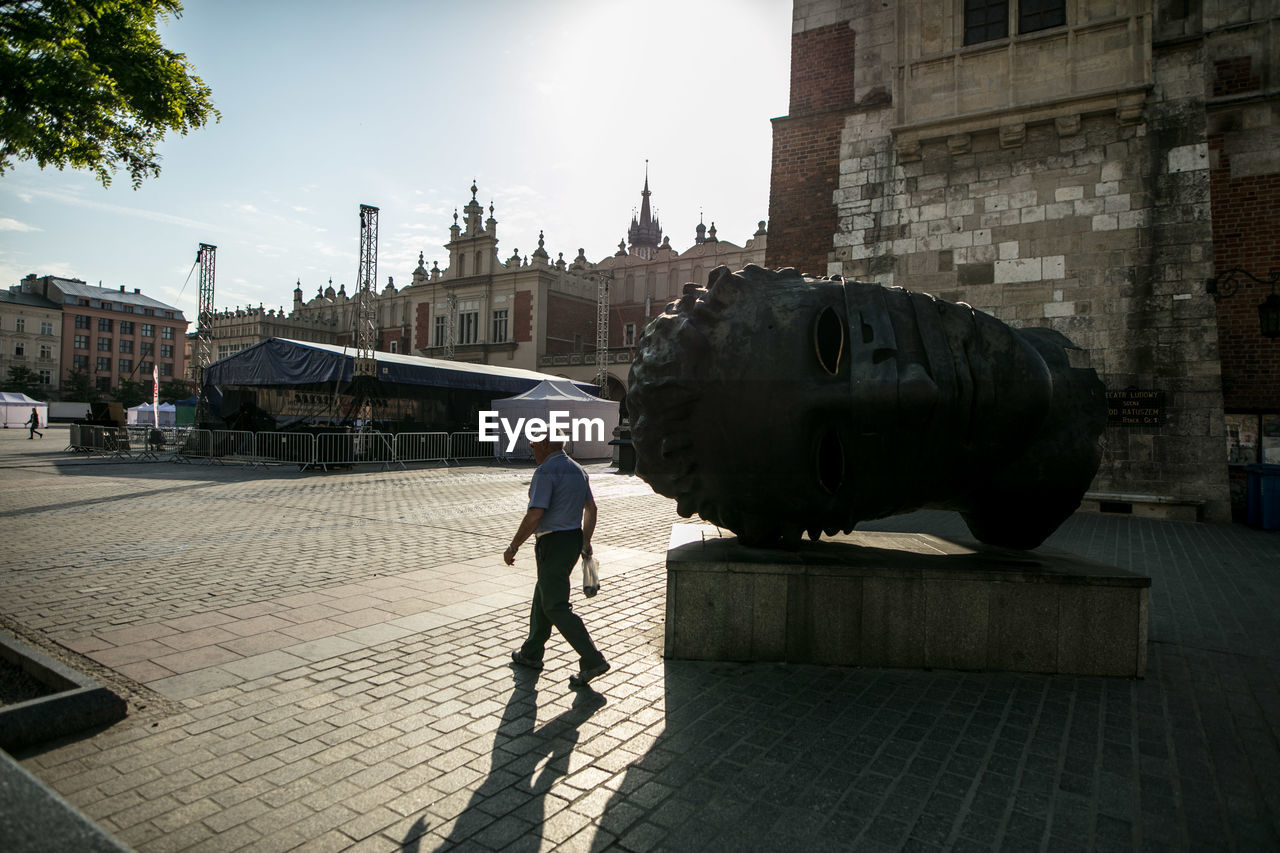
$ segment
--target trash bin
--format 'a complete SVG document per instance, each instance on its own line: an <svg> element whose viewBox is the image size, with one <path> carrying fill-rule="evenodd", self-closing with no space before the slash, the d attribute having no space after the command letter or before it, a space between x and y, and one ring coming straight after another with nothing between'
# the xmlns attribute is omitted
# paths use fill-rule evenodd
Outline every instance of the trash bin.
<svg viewBox="0 0 1280 853"><path fill-rule="evenodd" d="M1280 530L1280 464L1254 464L1246 466L1247 478L1247 520L1250 525L1267 530Z"/></svg>

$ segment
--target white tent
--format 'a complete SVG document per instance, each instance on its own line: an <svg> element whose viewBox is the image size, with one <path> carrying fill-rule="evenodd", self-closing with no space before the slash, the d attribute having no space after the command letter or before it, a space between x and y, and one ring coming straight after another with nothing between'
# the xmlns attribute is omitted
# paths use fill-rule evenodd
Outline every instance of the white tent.
<svg viewBox="0 0 1280 853"><path fill-rule="evenodd" d="M22 393L16 392L0 392L0 406L3 412L3 428L22 428L30 418L32 408L37 409L41 429L48 424L48 404L31 398Z"/></svg>
<svg viewBox="0 0 1280 853"><path fill-rule="evenodd" d="M533 455L521 424L514 448L508 451L509 439L503 425L515 430L521 419L538 418L546 422L550 421L554 412L571 440L566 443L565 450L570 456L581 459L597 459L611 456L610 440L619 421L619 403L593 396L576 387L569 379L543 381L528 391L516 396L493 401L492 407L499 417L499 440L494 446L494 455L501 458L528 459Z"/></svg>
<svg viewBox="0 0 1280 853"><path fill-rule="evenodd" d="M153 426L156 424L155 415L152 404L146 403L128 409L126 422L130 425ZM171 427L175 425L176 412L175 405L168 403L161 403L159 407L159 427Z"/></svg>

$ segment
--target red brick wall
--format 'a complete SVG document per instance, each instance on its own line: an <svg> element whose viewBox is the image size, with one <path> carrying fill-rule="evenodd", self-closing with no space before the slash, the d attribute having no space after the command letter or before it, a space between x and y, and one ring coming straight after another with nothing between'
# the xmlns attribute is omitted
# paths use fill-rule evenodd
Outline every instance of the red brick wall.
<svg viewBox="0 0 1280 853"><path fill-rule="evenodd" d="M378 351L390 352L390 343L394 341L397 345L396 353L401 354L411 354L409 336L398 329L392 330L379 330L379 343L377 347Z"/></svg>
<svg viewBox="0 0 1280 853"><path fill-rule="evenodd" d="M1217 153L1217 167L1210 172L1215 268L1218 276L1237 266L1263 279L1280 264L1280 173L1232 179L1230 172L1230 158L1224 146L1223 134L1209 136L1209 148ZM1257 308L1270 292L1270 288L1244 279L1237 279L1241 286L1235 295L1217 302L1219 343L1225 405L1226 409L1280 409L1280 340L1261 337Z"/></svg>
<svg viewBox="0 0 1280 853"><path fill-rule="evenodd" d="M1214 61L1213 93L1215 97L1239 94L1261 88L1261 77L1252 72L1252 58L1247 56Z"/></svg>
<svg viewBox="0 0 1280 853"><path fill-rule="evenodd" d="M791 67L789 115L796 116L843 109L855 103L854 77L855 65L855 34L847 21L793 34L791 49Z"/></svg>
<svg viewBox="0 0 1280 853"><path fill-rule="evenodd" d="M415 328L414 335L418 348L425 348L430 346L434 343L431 338L431 307L429 302L424 301L417 304L416 309Z"/></svg>
<svg viewBox="0 0 1280 853"><path fill-rule="evenodd" d="M813 117L775 119L769 211L769 234L765 263L768 268L795 267L802 272L820 276L825 275L838 220L833 194L838 185L839 148L844 122L844 114L827 114Z"/></svg>
<svg viewBox="0 0 1280 853"><path fill-rule="evenodd" d="M792 35L790 114L773 121L773 144L769 212L769 237L765 263L770 268L793 266L804 272L825 276L838 219L832 193L838 187L840 144L846 112L854 106L855 35L846 21Z"/></svg>
<svg viewBox="0 0 1280 853"><path fill-rule="evenodd" d="M610 315L609 332L609 347L622 347L626 345L624 337L626 323L636 324L635 339L637 343L647 324L643 302L614 306Z"/></svg>
<svg viewBox="0 0 1280 853"><path fill-rule="evenodd" d="M582 299L549 292L547 302L546 343L546 354L564 354L576 352L595 352L596 304ZM582 335L582 347L579 351L575 345L575 335Z"/></svg>
<svg viewBox="0 0 1280 853"><path fill-rule="evenodd" d="M527 343L533 341L533 293L529 291L517 291L515 295L514 311L512 321L512 331L513 339L518 343Z"/></svg>

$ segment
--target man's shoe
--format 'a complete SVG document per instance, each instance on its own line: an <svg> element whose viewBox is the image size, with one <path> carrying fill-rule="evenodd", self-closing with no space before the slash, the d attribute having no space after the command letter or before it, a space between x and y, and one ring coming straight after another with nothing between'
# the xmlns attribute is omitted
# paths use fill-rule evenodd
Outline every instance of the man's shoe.
<svg viewBox="0 0 1280 853"><path fill-rule="evenodd" d="M595 665L582 669L578 674L570 676L569 682L571 687L584 687L593 679L607 672L610 668L608 662L603 660Z"/></svg>
<svg viewBox="0 0 1280 853"><path fill-rule="evenodd" d="M535 660L526 656L520 649L512 652L511 657L512 661L521 666L537 671L541 671L544 667L543 661Z"/></svg>

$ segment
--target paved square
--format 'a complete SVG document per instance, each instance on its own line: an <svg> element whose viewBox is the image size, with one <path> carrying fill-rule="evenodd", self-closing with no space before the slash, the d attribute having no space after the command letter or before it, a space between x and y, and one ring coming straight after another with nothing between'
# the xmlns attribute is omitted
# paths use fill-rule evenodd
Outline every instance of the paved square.
<svg viewBox="0 0 1280 853"><path fill-rule="evenodd" d="M676 509L638 480L591 467L601 518L596 540L605 585L598 597L573 601L614 668L587 692L567 688L576 661L556 636L540 676L514 670L507 657L524 635L534 575L530 548L509 568L500 554L522 514L531 467L477 467L323 473L83 459L64 452L65 432L57 428L29 445L20 430L0 433L0 534L6 544L0 610L3 625L117 689L130 700L131 716L108 729L17 756L25 766L121 841L140 851L513 850L1275 849L1280 846L1280 536L1243 528L1077 514L1047 544L1152 576L1150 662L1145 680L663 661L664 552ZM862 527L965 536L952 513L922 512Z"/></svg>

